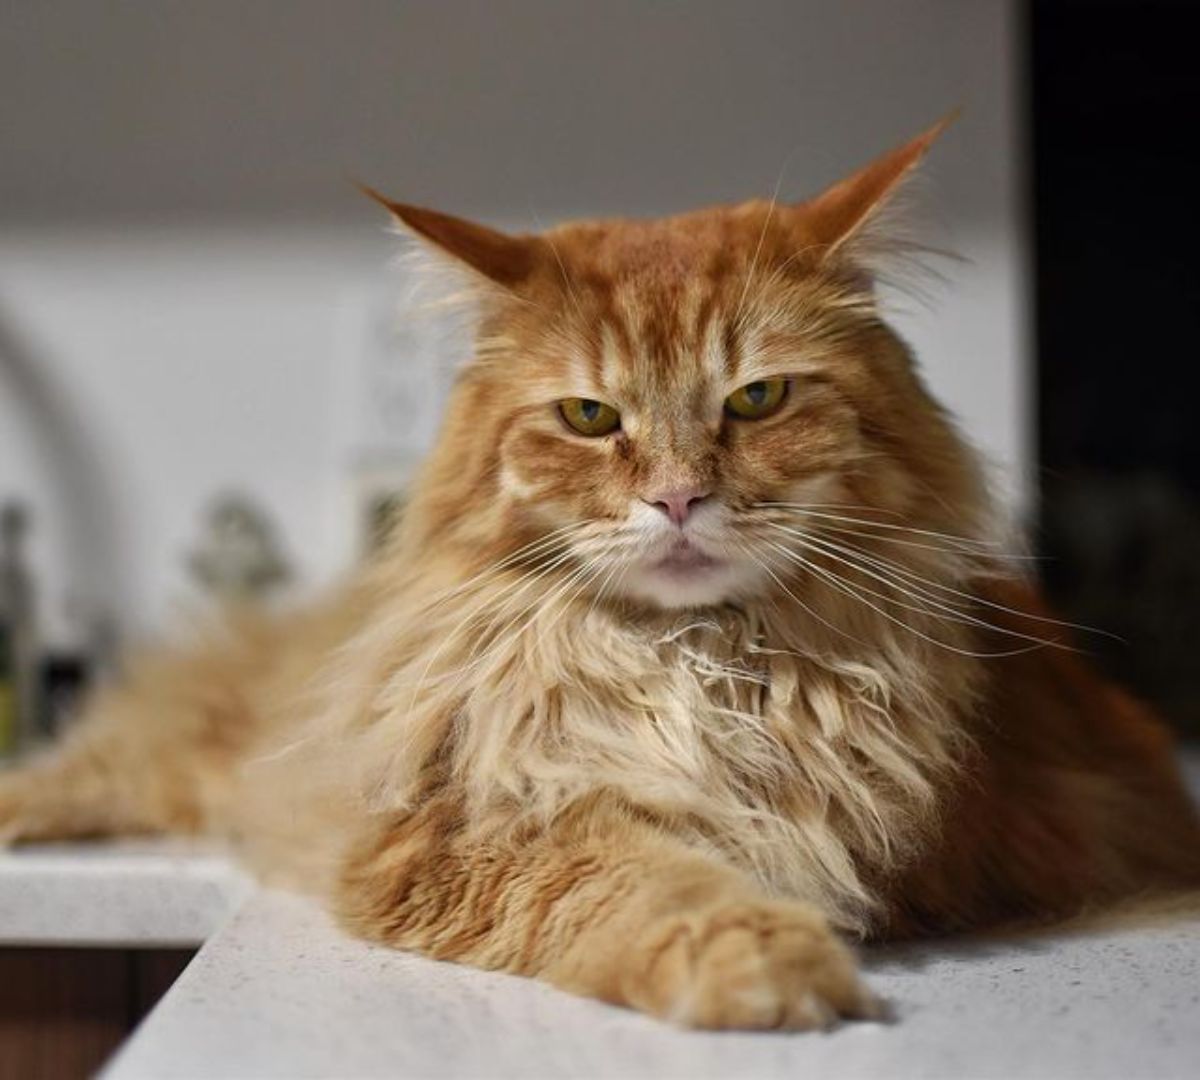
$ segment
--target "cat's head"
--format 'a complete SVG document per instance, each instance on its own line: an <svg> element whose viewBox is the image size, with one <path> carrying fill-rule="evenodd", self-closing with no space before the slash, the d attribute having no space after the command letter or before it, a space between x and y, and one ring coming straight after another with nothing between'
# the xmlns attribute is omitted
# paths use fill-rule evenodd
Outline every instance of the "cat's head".
<svg viewBox="0 0 1200 1080"><path fill-rule="evenodd" d="M623 596L667 608L713 605L777 593L806 574L800 540L841 518L963 528L979 500L974 464L915 375L905 347L880 318L867 242L881 209L939 132L941 124L804 203L753 201L648 221L614 220L565 224L541 235L508 235L435 212L387 202L400 223L457 264L476 287L481 310L476 355L458 379L443 431L413 508L421 543L457 544L493 563L508 557L537 565L563 587Z"/></svg>

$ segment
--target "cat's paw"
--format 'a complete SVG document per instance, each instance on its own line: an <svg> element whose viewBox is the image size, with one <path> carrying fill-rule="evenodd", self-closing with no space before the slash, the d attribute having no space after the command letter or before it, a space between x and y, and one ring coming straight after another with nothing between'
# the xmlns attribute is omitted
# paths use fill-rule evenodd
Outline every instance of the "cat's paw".
<svg viewBox="0 0 1200 1080"><path fill-rule="evenodd" d="M819 913L803 905L779 902L731 904L668 916L654 923L635 945L623 988L630 1005L684 1026L717 1029L824 1029L845 1018L874 1019L882 1015L881 1006L861 982L853 956Z"/></svg>

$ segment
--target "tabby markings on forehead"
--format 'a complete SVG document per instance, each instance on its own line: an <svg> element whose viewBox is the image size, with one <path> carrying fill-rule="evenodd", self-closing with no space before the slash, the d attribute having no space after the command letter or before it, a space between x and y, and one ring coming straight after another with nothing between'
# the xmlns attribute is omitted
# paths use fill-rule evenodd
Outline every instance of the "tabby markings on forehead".
<svg viewBox="0 0 1200 1080"><path fill-rule="evenodd" d="M620 385L623 367L620 348L615 331L610 324L606 323L602 325L600 336L600 368L599 375L601 387L607 389Z"/></svg>
<svg viewBox="0 0 1200 1080"><path fill-rule="evenodd" d="M603 323L599 336L598 362L593 365L596 379L594 393L615 404L619 397L637 397L641 388L637 383L640 365L642 378L652 370L638 364L636 338L626 337L627 346L623 344L620 336L611 324ZM691 334L681 334L673 351L680 357L692 356L695 362L692 368L704 383L719 386L735 376L738 364L736 356L731 357L724 325L717 318L710 318L702 325L693 325ZM636 355L628 355L628 344L633 346Z"/></svg>
<svg viewBox="0 0 1200 1080"><path fill-rule="evenodd" d="M703 339L701 345L703 367L712 373L714 384L719 385L736 374L738 363L737 350L730 347L725 326L720 320L714 318L709 320L703 331Z"/></svg>
<svg viewBox="0 0 1200 1080"><path fill-rule="evenodd" d="M603 387L597 386L596 375L594 365L585 351L578 348L573 348L569 351L568 358L571 385L581 389L577 392L573 391L569 396L580 397L585 399L604 398Z"/></svg>

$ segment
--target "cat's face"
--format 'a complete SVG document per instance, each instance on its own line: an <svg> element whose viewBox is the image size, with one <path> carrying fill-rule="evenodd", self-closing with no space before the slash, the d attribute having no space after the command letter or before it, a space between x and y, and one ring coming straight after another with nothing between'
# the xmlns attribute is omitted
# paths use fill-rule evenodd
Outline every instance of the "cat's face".
<svg viewBox="0 0 1200 1080"><path fill-rule="evenodd" d="M784 278L745 289L757 237L763 235L768 206L755 204L654 223L567 227L550 235L572 285L557 297L548 289L535 309L505 323L511 342L509 405L497 432L498 494L548 529L565 527L580 561L594 565L605 588L668 607L712 604L763 592L779 569L762 522L767 503L829 504L846 500L846 479L868 452L855 402L864 373L861 343L849 344L857 329L869 338L875 317L842 286ZM776 266L788 240L772 236L765 266ZM820 325L806 315L815 305L826 310Z"/></svg>
<svg viewBox="0 0 1200 1080"><path fill-rule="evenodd" d="M905 157L880 181L879 164L799 209L754 202L649 222L600 222L564 226L538 238L511 238L426 212L397 208L406 222L503 286L489 294L477 357L455 392L427 494L434 518L502 557L520 548L562 588L625 596L665 608L704 606L777 594L801 575L802 563L786 555L822 508L851 506L914 518L919 503L954 498L963 479L958 445L913 375L905 349L878 318L870 281L854 262L830 256L910 163Z"/></svg>

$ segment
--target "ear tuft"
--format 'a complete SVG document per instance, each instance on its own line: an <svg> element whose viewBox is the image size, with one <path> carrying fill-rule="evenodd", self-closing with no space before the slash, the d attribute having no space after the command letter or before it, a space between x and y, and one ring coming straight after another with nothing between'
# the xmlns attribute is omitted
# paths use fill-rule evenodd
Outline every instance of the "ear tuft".
<svg viewBox="0 0 1200 1080"><path fill-rule="evenodd" d="M516 287L532 275L540 260L541 241L536 236L511 236L478 224L433 210L392 201L367 185L358 184L363 193L387 209L399 223L409 231L491 281L510 289Z"/></svg>
<svg viewBox="0 0 1200 1080"><path fill-rule="evenodd" d="M959 114L955 110L916 137L884 154L848 177L839 181L814 198L794 207L793 212L809 243L825 249L827 254L835 250L851 237L880 210L917 165L934 142Z"/></svg>

